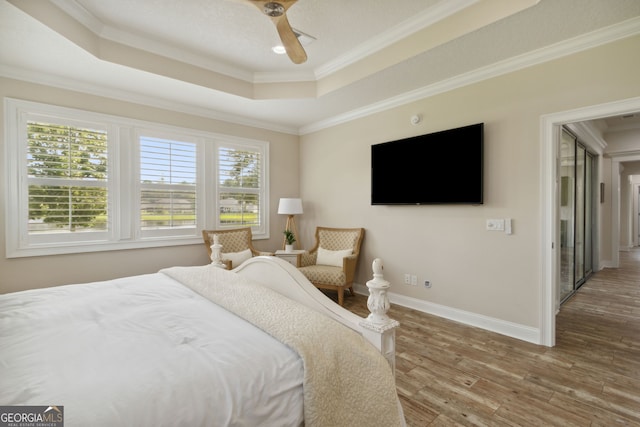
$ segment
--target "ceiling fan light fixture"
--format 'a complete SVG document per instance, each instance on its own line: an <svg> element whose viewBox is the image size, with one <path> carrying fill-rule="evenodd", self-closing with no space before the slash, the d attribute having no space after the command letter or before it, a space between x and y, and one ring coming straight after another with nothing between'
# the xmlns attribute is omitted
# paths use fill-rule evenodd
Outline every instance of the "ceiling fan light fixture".
<svg viewBox="0 0 640 427"><path fill-rule="evenodd" d="M317 39L299 30L292 28L295 35L301 43L302 46L307 46ZM273 52L279 55L286 54L286 48L282 45L276 45L271 48Z"/></svg>

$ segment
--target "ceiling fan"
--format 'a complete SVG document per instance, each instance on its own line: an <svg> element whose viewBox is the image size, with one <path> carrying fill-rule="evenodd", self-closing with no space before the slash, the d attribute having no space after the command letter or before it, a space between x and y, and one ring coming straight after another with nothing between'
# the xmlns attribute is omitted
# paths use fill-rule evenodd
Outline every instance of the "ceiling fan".
<svg viewBox="0 0 640 427"><path fill-rule="evenodd" d="M307 55L298 38L289 23L285 12L294 4L299 0L279 0L275 1L261 0L244 0L254 5L266 15L270 17L276 28L287 54L293 63L298 64L304 63L307 59Z"/></svg>

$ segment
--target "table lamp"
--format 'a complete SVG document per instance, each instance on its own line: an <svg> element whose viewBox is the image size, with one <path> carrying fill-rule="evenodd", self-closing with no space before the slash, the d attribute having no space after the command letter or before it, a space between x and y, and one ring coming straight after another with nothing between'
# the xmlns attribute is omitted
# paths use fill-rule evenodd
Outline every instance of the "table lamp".
<svg viewBox="0 0 640 427"><path fill-rule="evenodd" d="M297 214L302 214L303 212L302 202L300 198L281 198L279 202L278 214L283 214L288 215L285 230L289 230L293 232L296 242L294 243L295 247L299 248L300 246L299 242L300 240L296 226L294 216ZM283 237L283 250L285 247L286 242Z"/></svg>

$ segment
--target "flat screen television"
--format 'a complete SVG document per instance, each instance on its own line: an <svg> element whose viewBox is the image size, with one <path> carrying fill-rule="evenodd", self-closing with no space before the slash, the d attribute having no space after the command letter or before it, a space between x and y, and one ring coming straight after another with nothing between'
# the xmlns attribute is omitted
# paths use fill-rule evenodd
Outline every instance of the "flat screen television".
<svg viewBox="0 0 640 427"><path fill-rule="evenodd" d="M471 125L373 145L371 147L371 205L467 204L476 205L483 203L483 169L484 123Z"/></svg>

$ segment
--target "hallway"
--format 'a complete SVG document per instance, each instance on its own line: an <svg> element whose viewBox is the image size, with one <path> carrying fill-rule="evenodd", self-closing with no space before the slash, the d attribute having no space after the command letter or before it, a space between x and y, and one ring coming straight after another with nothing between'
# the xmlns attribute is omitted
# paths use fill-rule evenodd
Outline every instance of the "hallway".
<svg viewBox="0 0 640 427"><path fill-rule="evenodd" d="M570 355L571 365L566 375L569 379L574 376L581 379L582 384L593 386L593 395L584 394L584 398L595 406L628 416L640 425L640 248L627 252L620 252L620 267L616 269L603 269L592 276L571 299L562 306L556 320L557 346L550 350Z"/></svg>

